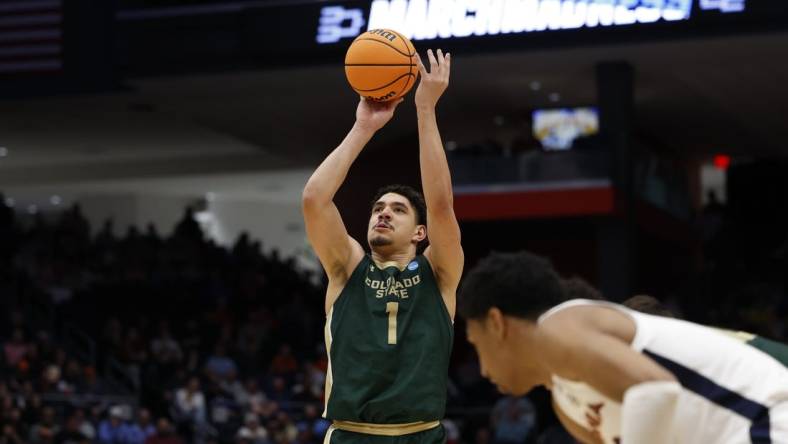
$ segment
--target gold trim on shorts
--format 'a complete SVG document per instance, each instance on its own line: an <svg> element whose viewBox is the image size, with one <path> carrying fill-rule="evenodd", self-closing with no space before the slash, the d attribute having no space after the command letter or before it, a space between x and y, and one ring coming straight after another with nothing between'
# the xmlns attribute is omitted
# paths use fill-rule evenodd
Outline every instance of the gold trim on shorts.
<svg viewBox="0 0 788 444"><path fill-rule="evenodd" d="M400 436L428 430L438 427L440 423L439 421L406 423L402 424L381 424L363 423L348 421L342 421L334 420L333 425L336 429L359 433L383 436Z"/></svg>

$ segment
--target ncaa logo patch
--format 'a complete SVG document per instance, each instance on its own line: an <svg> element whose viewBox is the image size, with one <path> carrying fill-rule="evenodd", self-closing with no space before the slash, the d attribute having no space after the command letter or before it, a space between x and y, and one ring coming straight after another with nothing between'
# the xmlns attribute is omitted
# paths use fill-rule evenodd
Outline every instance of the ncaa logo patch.
<svg viewBox="0 0 788 444"><path fill-rule="evenodd" d="M414 260L415 261L412 261L408 264L407 269L411 271L415 270L419 267L418 262Z"/></svg>

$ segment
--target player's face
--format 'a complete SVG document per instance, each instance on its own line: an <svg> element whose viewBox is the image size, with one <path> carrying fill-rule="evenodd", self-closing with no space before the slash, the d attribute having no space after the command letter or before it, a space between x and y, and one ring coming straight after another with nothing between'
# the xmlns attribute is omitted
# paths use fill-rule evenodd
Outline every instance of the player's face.
<svg viewBox="0 0 788 444"><path fill-rule="evenodd" d="M476 350L479 360L482 375L497 387L500 392L517 396L525 394L533 388L535 384L529 381L531 372L522 365L523 360L516 350L516 344L517 340L511 333L502 335L499 326L490 325L494 322L489 319L477 320L469 319L466 328L467 337Z"/></svg>
<svg viewBox="0 0 788 444"><path fill-rule="evenodd" d="M373 206L368 225L368 241L371 247L380 247L393 246L397 248L407 247L412 243L423 239L425 230L424 225L416 225L416 213L407 198L395 193L387 193L380 197Z"/></svg>

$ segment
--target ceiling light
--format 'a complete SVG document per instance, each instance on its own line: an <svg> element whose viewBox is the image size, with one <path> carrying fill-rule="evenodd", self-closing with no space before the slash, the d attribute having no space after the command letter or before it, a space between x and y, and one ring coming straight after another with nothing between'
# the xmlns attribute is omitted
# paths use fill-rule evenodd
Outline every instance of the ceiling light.
<svg viewBox="0 0 788 444"><path fill-rule="evenodd" d="M542 85L541 84L539 81L531 81L529 85L531 90L534 91L538 91L540 90Z"/></svg>
<svg viewBox="0 0 788 444"><path fill-rule="evenodd" d="M0 147L0 157L6 157L8 154L8 149L5 147Z"/></svg>
<svg viewBox="0 0 788 444"><path fill-rule="evenodd" d="M62 202L62 198L58 195L54 195L50 197L50 203L55 206L60 205Z"/></svg>

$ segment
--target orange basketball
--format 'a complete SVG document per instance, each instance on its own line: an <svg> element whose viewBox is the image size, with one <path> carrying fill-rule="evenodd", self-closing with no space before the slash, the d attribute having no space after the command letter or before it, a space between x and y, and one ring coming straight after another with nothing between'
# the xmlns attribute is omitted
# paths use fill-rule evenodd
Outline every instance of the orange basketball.
<svg viewBox="0 0 788 444"><path fill-rule="evenodd" d="M354 40L348 49L345 60L345 70L347 78L351 86L358 94L374 101L382 102L394 100L406 94L413 86L417 78L418 72L415 48L409 39L393 30L385 29L375 29L363 33Z"/></svg>

